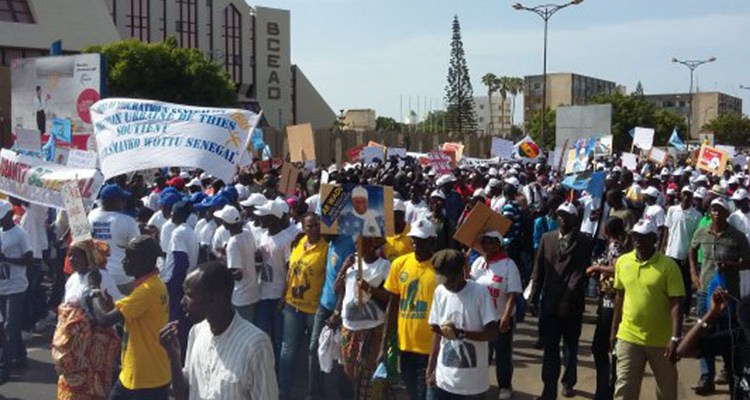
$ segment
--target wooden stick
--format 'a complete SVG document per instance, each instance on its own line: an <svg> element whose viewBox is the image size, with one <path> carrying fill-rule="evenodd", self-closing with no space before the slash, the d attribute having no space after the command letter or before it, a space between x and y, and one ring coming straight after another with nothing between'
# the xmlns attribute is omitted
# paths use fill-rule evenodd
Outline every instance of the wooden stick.
<svg viewBox="0 0 750 400"><path fill-rule="evenodd" d="M358 283L362 279L363 273L362 259L363 239L361 235L357 239L357 270L356 279ZM361 307L363 303L362 297L361 290L357 289L356 294L357 298L356 299L358 307Z"/></svg>

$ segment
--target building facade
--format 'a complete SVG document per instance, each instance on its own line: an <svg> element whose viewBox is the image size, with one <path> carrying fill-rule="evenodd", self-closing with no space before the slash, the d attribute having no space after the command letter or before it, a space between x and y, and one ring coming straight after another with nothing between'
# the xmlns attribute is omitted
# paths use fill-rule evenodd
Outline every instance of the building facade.
<svg viewBox="0 0 750 400"><path fill-rule="evenodd" d="M376 120L377 118L376 111L372 109L351 109L345 111L343 122L345 130L351 130L359 132L372 131L376 130Z"/></svg>
<svg viewBox="0 0 750 400"><path fill-rule="evenodd" d="M698 92L693 94L693 107L691 119L690 136L691 139L697 139L702 127L708 123L719 115L733 113L742 114L742 99L720 92ZM645 95L646 100L659 108L670 111L686 119L689 113L690 107L690 93L674 93L672 94L655 94Z"/></svg>
<svg viewBox="0 0 750 400"><path fill-rule="evenodd" d="M624 88L620 87L614 82L572 73L552 73L547 75L546 106L553 110L562 105L585 105L595 96L601 94L610 94L620 91L624 91ZM543 75L524 76L524 120L529 120L533 114L542 109L542 95Z"/></svg>
<svg viewBox="0 0 750 400"><path fill-rule="evenodd" d="M474 96L474 108L477 119L477 125L478 129L488 135L495 136L506 136L510 133L513 120L512 116L513 110L512 101L510 96L506 97L505 101L498 95L493 95L491 105L488 96Z"/></svg>

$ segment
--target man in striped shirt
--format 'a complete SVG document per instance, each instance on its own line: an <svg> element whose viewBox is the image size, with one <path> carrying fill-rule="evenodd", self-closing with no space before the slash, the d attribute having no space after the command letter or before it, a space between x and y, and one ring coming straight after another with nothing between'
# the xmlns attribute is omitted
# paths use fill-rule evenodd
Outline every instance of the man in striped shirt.
<svg viewBox="0 0 750 400"><path fill-rule="evenodd" d="M234 282L232 275L225 265L220 262L209 262L200 265L185 280L182 304L187 316L196 323L190 331L184 368L181 362L176 322L171 322L161 330L161 341L169 356L172 373L172 392L176 400L188 399L193 400L201 399L255 400L278 399L278 388L274 368L274 354L270 339L264 332L238 315L232 306L232 297Z"/></svg>

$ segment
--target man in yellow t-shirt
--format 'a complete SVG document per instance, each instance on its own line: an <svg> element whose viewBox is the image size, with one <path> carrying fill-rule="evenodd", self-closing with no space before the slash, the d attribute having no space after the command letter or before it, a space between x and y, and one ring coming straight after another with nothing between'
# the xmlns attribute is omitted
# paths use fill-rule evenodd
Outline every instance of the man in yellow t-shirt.
<svg viewBox="0 0 750 400"><path fill-rule="evenodd" d="M169 320L169 301L166 286L159 276L159 272L156 266L156 259L163 254L160 246L152 236L143 235L132 239L125 249L124 269L126 274L135 278L135 287L131 294L113 304L110 297L100 289L101 277L96 270L92 271L88 282L91 290L90 302L93 318L98 325L111 326L124 321L125 332L121 357L122 367L118 381L114 384L109 400L142 399L167 400L169 384L171 380L170 364L166 352L160 343L160 330Z"/></svg>
<svg viewBox="0 0 750 400"><path fill-rule="evenodd" d="M414 252L414 249L410 238L408 235L410 228L405 219L406 207L403 201L396 199L394 202L394 220L395 234L391 236L386 237L386 242L383 248L384 257L392 262L399 257Z"/></svg>
<svg viewBox="0 0 750 400"><path fill-rule="evenodd" d="M384 287L391 294L388 304L383 338L379 360L382 360L387 351L388 340L394 331L394 323L397 318L398 339L401 356L400 362L402 377L411 399L425 399L427 388L425 380L425 374L432 345L432 331L428 322L428 318L436 285L435 271L432 262L433 251L432 242L436 236L435 226L428 219L421 219L414 223L408 235L413 241L414 251L396 259L393 263Z"/></svg>
<svg viewBox="0 0 750 400"><path fill-rule="evenodd" d="M678 375L676 367L677 357L676 349L681 339L682 317L681 302L685 292L681 271L674 261L656 250L658 229L653 221L640 220L631 231L631 240L635 250L621 256L616 262L614 286L616 293L611 339L612 344L616 343L617 367L617 378L614 397L618 399L634 399L639 397L646 361L650 365L657 385L657 398L665 400L676 400Z"/></svg>

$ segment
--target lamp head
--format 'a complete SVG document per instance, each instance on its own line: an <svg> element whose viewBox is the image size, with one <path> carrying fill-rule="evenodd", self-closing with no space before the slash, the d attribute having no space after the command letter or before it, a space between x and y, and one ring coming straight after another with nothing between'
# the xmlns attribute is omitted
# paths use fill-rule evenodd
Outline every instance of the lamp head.
<svg viewBox="0 0 750 400"><path fill-rule="evenodd" d="M709 62L713 62L716 61L717 58L715 57L710 57L712 58L708 59Z"/></svg>
<svg viewBox="0 0 750 400"><path fill-rule="evenodd" d="M672 62L675 63L679 62L678 61L678 59L674 58L672 58Z"/></svg>
<svg viewBox="0 0 750 400"><path fill-rule="evenodd" d="M519 10L523 8L523 7L520 3L516 3L512 5L513 8L517 10Z"/></svg>
<svg viewBox="0 0 750 400"><path fill-rule="evenodd" d="M583 2L585 0L573 0L569 3L572 5L577 5Z"/></svg>

